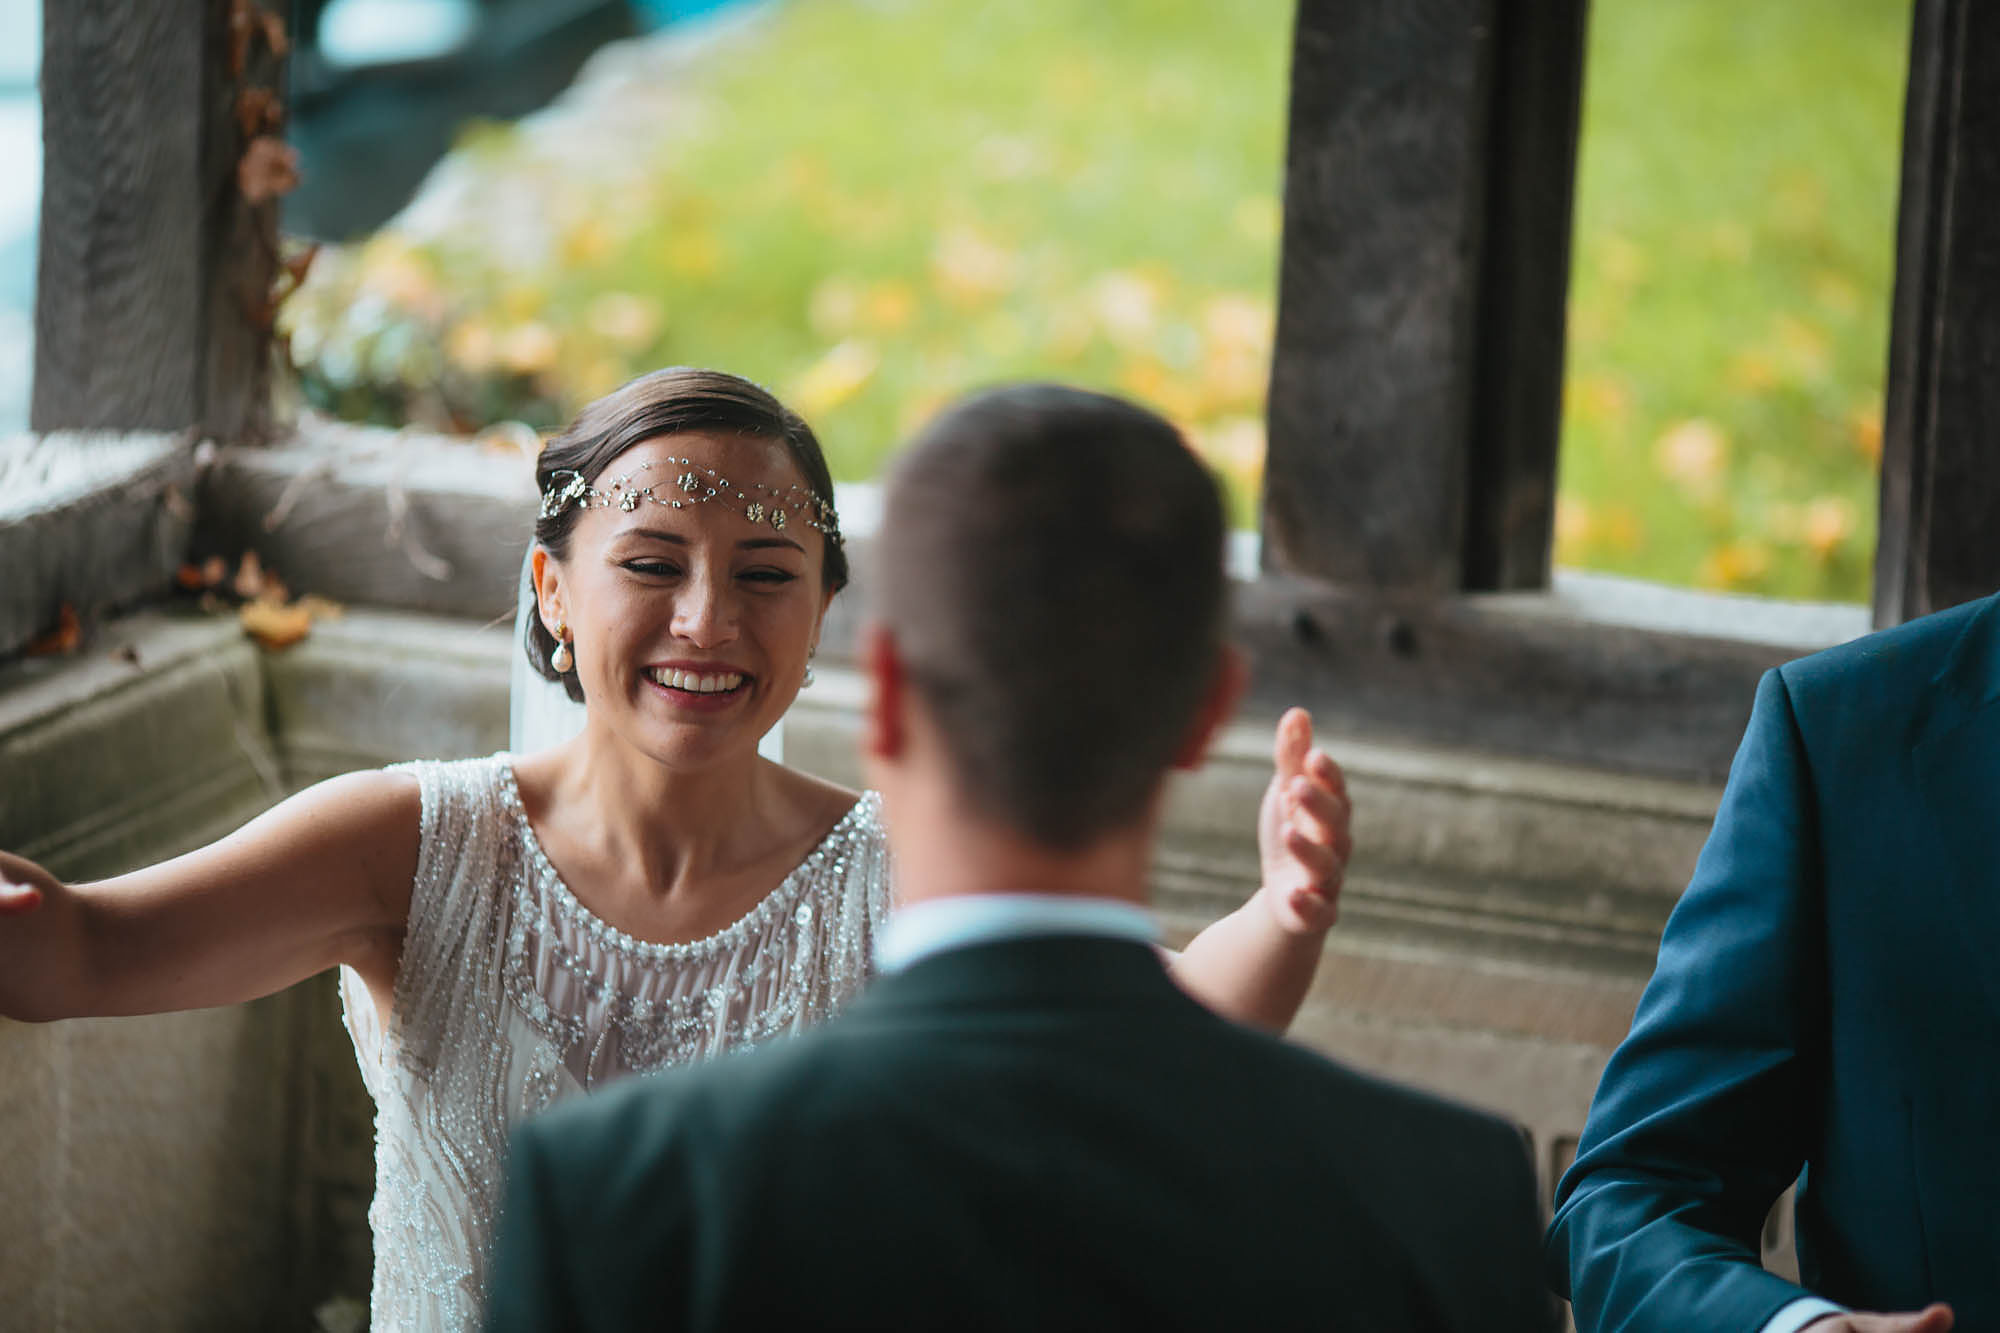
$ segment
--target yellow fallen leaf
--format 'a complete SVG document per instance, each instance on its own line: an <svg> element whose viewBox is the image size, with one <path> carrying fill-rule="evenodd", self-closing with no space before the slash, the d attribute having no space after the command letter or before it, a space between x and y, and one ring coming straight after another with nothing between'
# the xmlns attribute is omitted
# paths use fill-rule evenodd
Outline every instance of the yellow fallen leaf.
<svg viewBox="0 0 2000 1333"><path fill-rule="evenodd" d="M1880 400L1855 408L1849 418L1850 434L1857 452L1871 464L1878 464L1882 456L1883 440L1883 409Z"/></svg>
<svg viewBox="0 0 2000 1333"><path fill-rule="evenodd" d="M1853 534L1856 526L1854 509L1849 501L1840 496L1821 496L1810 502L1805 509L1803 521L1803 542L1818 560L1826 563Z"/></svg>
<svg viewBox="0 0 2000 1333"><path fill-rule="evenodd" d="M509 332L500 347L500 359L507 369L517 374L528 375L546 371L556 363L560 349L556 335L548 326L538 321L532 321L518 326Z"/></svg>
<svg viewBox="0 0 2000 1333"><path fill-rule="evenodd" d="M312 621L341 619L345 614L345 608L343 604L315 594L308 594L300 597L293 603L294 607L307 613Z"/></svg>
<svg viewBox="0 0 2000 1333"><path fill-rule="evenodd" d="M1771 562L1770 552L1762 543L1749 539L1737 539L1711 552L1703 561L1697 576L1699 582L1705 586L1727 589L1740 589L1754 586L1768 574Z"/></svg>
<svg viewBox="0 0 2000 1333"><path fill-rule="evenodd" d="M879 354L872 344L856 339L847 339L834 346L800 376L787 396L798 410L809 419L815 419L850 400L873 376L880 363Z"/></svg>
<svg viewBox="0 0 2000 1333"><path fill-rule="evenodd" d="M635 349L651 341L662 324L662 313L658 301L632 292L615 291L602 294L591 303L586 317L589 327L601 337L621 348Z"/></svg>
<svg viewBox="0 0 2000 1333"><path fill-rule="evenodd" d="M297 605L286 605L271 601L251 601L242 606L238 611L239 622L245 631L263 647L269 650L282 650L299 642L309 633L312 622L312 612Z"/></svg>
<svg viewBox="0 0 2000 1333"><path fill-rule="evenodd" d="M1016 257L972 228L960 226L946 231L938 239L932 254L932 271L939 287L949 298L969 304L992 299L1010 288L1015 279Z"/></svg>
<svg viewBox="0 0 2000 1333"><path fill-rule="evenodd" d="M1727 439L1719 426L1708 420L1698 418L1678 422L1661 435L1655 446L1657 467L1665 476L1688 490L1705 493L1715 489L1727 461Z"/></svg>
<svg viewBox="0 0 2000 1333"><path fill-rule="evenodd" d="M1589 503L1578 498L1566 495L1558 495L1555 505L1554 528L1555 545L1554 558L1558 564L1577 564L1588 548L1594 527L1593 515Z"/></svg>
<svg viewBox="0 0 2000 1333"><path fill-rule="evenodd" d="M454 325L446 336L445 349L448 359L461 370L473 376L482 375L492 368L498 358L498 341L491 327L479 319L465 319Z"/></svg>

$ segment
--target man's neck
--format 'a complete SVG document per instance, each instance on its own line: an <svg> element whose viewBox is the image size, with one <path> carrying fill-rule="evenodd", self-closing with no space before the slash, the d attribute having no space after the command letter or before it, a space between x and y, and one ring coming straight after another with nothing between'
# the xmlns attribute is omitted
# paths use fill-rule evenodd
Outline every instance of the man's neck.
<svg viewBox="0 0 2000 1333"><path fill-rule="evenodd" d="M1153 821L1106 835L1077 850L1051 848L994 821L967 814L937 786L926 784L884 793L884 816L894 861L897 899L904 905L946 897L1001 894L1025 894L1114 899L1146 907Z"/></svg>

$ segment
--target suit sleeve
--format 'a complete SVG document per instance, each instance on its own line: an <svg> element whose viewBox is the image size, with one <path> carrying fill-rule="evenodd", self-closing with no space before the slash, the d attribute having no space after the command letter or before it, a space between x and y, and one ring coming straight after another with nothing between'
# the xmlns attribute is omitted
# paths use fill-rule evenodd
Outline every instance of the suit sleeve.
<svg viewBox="0 0 2000 1333"><path fill-rule="evenodd" d="M1595 1096L1575 1163L1561 1184L1545 1252L1553 1285L1573 1301L1579 1333L1708 1330L1714 1333L1756 1333L1778 1311L1807 1292L1761 1269L1758 1236L1771 1203L1799 1173L1824 1071L1825 989L1823 886L1811 776L1785 679L1776 670L1764 676L1711 833L1691 882L1664 929L1656 967L1627 1037L1613 1055Z"/></svg>
<svg viewBox="0 0 2000 1333"><path fill-rule="evenodd" d="M548 1188L548 1172L541 1136L533 1123L517 1131L510 1151L507 1180L491 1264L485 1333L525 1333L576 1328L576 1307L564 1292L567 1284L561 1222Z"/></svg>

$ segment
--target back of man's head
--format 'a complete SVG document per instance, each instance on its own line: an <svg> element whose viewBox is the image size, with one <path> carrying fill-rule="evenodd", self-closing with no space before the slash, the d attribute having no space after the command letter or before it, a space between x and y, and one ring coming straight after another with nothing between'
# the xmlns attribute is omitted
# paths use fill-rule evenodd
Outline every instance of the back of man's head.
<svg viewBox="0 0 2000 1333"><path fill-rule="evenodd" d="M1223 514L1216 485L1171 425L1152 413L1113 397L1050 385L1023 385L981 393L950 408L921 434L893 471L877 552L878 611L947 753L960 796L972 811L1054 849L1077 849L1144 816L1166 772L1187 743L1217 675L1224 636Z"/></svg>

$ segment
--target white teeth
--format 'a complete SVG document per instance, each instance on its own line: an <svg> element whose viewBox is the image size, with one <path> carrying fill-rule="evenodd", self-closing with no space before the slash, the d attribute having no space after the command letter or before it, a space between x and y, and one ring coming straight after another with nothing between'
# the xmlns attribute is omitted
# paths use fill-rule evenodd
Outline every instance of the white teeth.
<svg viewBox="0 0 2000 1333"><path fill-rule="evenodd" d="M732 691L743 683L744 677L739 673L730 672L710 674L695 673L677 669L649 669L646 674L656 682L668 687L692 693L711 693Z"/></svg>

